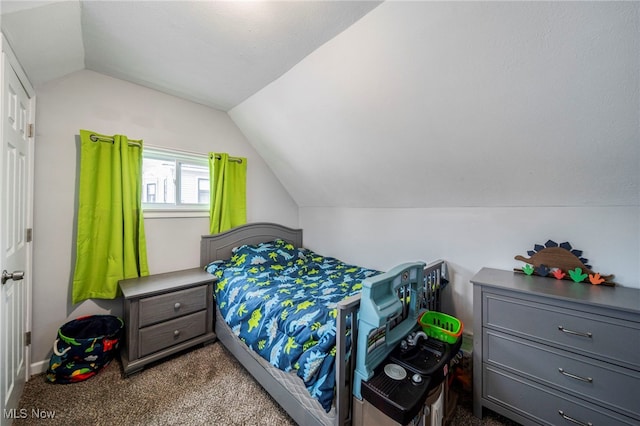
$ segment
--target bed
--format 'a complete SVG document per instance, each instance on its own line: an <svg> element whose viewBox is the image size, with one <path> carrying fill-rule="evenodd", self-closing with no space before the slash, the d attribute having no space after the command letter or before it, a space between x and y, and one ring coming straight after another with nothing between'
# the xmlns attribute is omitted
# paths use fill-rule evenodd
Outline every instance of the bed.
<svg viewBox="0 0 640 426"><path fill-rule="evenodd" d="M302 230L271 223L251 223L220 234L202 236L200 265L219 278L216 288L216 333L219 340L276 401L300 425L342 425L351 423L351 385L353 377L353 362L357 339L357 327L350 327L359 307L361 282L381 272L344 263L334 258L323 256L303 247ZM444 262L438 260L425 268L427 290L424 294L423 304L431 309L438 298L433 294L440 290ZM309 300L302 299L301 293L311 295ZM276 316L267 318L268 311Z"/></svg>

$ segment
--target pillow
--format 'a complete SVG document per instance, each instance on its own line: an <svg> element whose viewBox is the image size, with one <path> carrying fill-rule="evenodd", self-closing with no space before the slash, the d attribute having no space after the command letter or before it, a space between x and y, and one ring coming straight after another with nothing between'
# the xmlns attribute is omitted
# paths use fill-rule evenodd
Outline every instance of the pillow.
<svg viewBox="0 0 640 426"><path fill-rule="evenodd" d="M211 274L215 274L223 265L224 261L220 260L217 260L210 263L205 267L205 271Z"/></svg>
<svg viewBox="0 0 640 426"><path fill-rule="evenodd" d="M268 267L276 265L285 266L305 255L292 244L281 239L276 239L275 241L260 243L256 245L245 245L238 247L231 259L232 264L237 267L252 266L261 266Z"/></svg>

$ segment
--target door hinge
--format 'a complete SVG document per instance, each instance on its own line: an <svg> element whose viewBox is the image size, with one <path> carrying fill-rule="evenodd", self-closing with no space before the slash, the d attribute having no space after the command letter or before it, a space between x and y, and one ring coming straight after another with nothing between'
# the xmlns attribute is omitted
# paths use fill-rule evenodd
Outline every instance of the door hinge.
<svg viewBox="0 0 640 426"><path fill-rule="evenodd" d="M29 346L31 343L31 331L29 331L25 333L25 346Z"/></svg>
<svg viewBox="0 0 640 426"><path fill-rule="evenodd" d="M34 137L34 125L33 123L29 123L27 131L29 139Z"/></svg>
<svg viewBox="0 0 640 426"><path fill-rule="evenodd" d="M32 242L33 236L33 229L31 228L27 228L26 231L26 242Z"/></svg>

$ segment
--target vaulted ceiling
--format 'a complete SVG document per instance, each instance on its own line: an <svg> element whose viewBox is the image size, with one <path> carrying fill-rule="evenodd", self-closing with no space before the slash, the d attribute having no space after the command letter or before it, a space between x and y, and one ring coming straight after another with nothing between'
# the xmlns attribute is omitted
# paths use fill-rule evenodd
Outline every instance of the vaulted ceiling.
<svg viewBox="0 0 640 426"><path fill-rule="evenodd" d="M295 1L44 1L1 1L2 29L37 89L38 85L79 69L89 69L227 111L255 149L261 155L300 207L346 206L350 207L637 206L640 202L640 2L567 2Z"/></svg>
<svg viewBox="0 0 640 426"><path fill-rule="evenodd" d="M378 5L378 1L80 1L24 1L1 0L2 29L35 86L77 70L87 69L139 84L219 109L228 110L276 79L310 53L342 31Z"/></svg>
<svg viewBox="0 0 640 426"><path fill-rule="evenodd" d="M280 78L228 112L300 206L376 208L572 206L638 206L640 199L640 2L598 2L386 1L308 56Z"/></svg>

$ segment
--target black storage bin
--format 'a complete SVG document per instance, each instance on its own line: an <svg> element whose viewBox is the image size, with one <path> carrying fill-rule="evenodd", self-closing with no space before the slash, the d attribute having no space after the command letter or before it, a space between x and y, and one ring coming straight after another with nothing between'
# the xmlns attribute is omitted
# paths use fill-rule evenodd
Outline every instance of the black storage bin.
<svg viewBox="0 0 640 426"><path fill-rule="evenodd" d="M121 318L110 315L92 315L78 318L67 323L59 328L53 347L53 354L50 361L46 376L47 382L64 384L82 381L94 376L103 368L109 364L116 354L124 324Z"/></svg>

